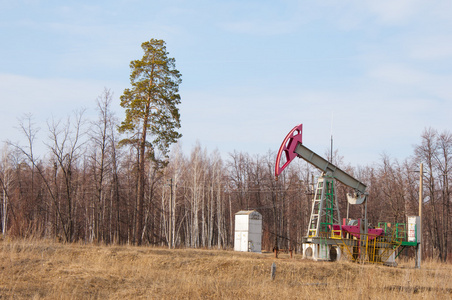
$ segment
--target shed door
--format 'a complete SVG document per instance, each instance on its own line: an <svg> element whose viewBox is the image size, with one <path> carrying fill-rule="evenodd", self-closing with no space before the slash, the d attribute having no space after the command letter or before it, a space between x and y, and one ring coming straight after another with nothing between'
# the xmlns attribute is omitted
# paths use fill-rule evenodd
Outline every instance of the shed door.
<svg viewBox="0 0 452 300"><path fill-rule="evenodd" d="M242 232L241 235L241 251L247 252L248 250L248 232Z"/></svg>

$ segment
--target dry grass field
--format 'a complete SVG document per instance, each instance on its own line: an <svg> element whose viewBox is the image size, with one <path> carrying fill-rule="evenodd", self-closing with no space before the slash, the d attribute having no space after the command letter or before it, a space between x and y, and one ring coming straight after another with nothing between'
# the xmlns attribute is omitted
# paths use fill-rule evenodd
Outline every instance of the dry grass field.
<svg viewBox="0 0 452 300"><path fill-rule="evenodd" d="M295 254L293 260L283 254L276 260L271 253L265 254L239 253L231 251L185 249L181 250L171 250L160 248L121 246L101 246L74 244L61 244L39 240L21 240L17 241L1 240L0 245L0 299L278 299L452 299L452 266L433 262L424 262L421 269L414 269L414 261L400 262L398 268L375 265L365 265L343 261L339 262L315 262L303 260ZM270 274L272 262L276 262L276 278L272 280Z"/></svg>

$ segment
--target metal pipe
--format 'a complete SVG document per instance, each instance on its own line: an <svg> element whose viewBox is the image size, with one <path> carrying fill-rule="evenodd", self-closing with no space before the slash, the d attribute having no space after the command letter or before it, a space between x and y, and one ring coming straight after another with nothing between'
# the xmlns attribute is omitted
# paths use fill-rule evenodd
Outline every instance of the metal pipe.
<svg viewBox="0 0 452 300"><path fill-rule="evenodd" d="M420 169L419 190L419 224L419 228L416 229L420 232L419 236L419 240L416 247L416 255L415 268L420 268L421 264L421 254L422 246L421 248L422 242L422 212L423 192L423 163L420 163Z"/></svg>

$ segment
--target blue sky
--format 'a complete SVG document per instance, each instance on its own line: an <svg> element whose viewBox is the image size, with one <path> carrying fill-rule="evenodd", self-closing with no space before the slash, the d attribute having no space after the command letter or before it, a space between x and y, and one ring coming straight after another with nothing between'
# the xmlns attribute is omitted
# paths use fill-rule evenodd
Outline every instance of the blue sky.
<svg viewBox="0 0 452 300"><path fill-rule="evenodd" d="M32 113L36 123L41 129L39 145L47 135L46 120L64 118L80 107L87 107L87 117L95 116L95 99L107 88L111 89L115 97L114 109L119 120L125 116L118 99L125 88L129 87L129 61L142 58L141 43L152 38L164 39L171 57L176 58L176 67L182 73L181 98L182 137L181 144L187 155L197 141L211 151L217 148L225 157L234 150L263 155L270 151L276 151L286 134L297 124L304 123L303 143L323 156L329 147L331 128L334 136L334 145L347 163L361 165L377 163L383 153L402 160L413 154L413 145L419 143L422 131L429 126L443 132L452 128L452 1L247 1L118 1L20 1L0 0L0 104L0 140L21 141L17 129L17 118L26 113Z"/></svg>

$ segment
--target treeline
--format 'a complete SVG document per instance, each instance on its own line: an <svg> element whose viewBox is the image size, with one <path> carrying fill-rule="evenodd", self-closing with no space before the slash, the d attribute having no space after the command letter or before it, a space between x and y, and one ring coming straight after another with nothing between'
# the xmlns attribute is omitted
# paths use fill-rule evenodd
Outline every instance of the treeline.
<svg viewBox="0 0 452 300"><path fill-rule="evenodd" d="M218 151L209 152L197 143L187 156L176 144L172 149L167 163L162 163L163 159L145 159L145 175L144 204L137 201L139 191L137 157L139 149L131 145L120 147L117 129L119 123L111 113L111 93L107 90L98 100L98 120L86 122L82 111L64 121L49 120L45 144L48 150L44 157L37 157L34 150L38 131L31 116L24 117L19 125L28 145L18 145L7 142L1 152L0 174L1 188L1 229L3 234L15 237L35 236L60 240L65 242L138 243L174 247L232 248L234 240L234 214L240 210L255 209L263 215L263 248L270 250L276 245L280 248L301 249L301 238L306 235L310 214L314 180L320 173L301 159L295 162L275 181L274 176L275 152L255 156L236 151L223 158ZM452 154L452 136L450 132L440 132L427 128L414 148L412 157L400 162L385 154L374 165L355 168L345 164L337 152L333 154L333 162L368 185L369 198L368 215L370 224L376 226L380 221L405 223L407 215L418 215L419 184L419 163L424 162L423 245L424 256L433 257L446 261L452 244L451 225L452 216L449 186ZM337 188L341 217L345 218L348 210L351 218L363 217L363 206L347 207L345 194L349 189L338 184ZM281 141L274 141L276 149Z"/></svg>

